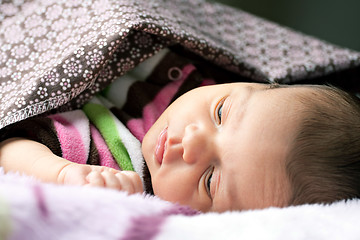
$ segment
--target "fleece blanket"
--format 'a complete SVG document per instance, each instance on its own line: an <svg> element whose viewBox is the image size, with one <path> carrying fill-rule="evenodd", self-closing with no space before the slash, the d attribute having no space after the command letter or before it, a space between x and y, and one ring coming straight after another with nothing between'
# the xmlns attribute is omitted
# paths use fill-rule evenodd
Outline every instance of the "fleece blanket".
<svg viewBox="0 0 360 240"><path fill-rule="evenodd" d="M19 240L64 239L68 240L89 239L93 240L102 239L110 240L115 239L226 239L352 239L358 239L360 235L360 228L355 224L360 213L360 200L355 200L335 203L331 205L307 205L284 208L271 208L262 210L238 212L212 213L201 214L188 208L163 201L153 196L132 195L108 189L53 185L38 182L31 178L14 174L4 174L0 172L0 239Z"/></svg>

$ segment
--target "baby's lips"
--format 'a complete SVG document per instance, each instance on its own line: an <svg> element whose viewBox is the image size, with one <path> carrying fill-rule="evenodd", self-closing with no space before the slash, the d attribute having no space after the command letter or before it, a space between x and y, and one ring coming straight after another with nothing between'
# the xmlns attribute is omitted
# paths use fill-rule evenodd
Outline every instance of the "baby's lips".
<svg viewBox="0 0 360 240"><path fill-rule="evenodd" d="M165 127L160 133L158 137L155 152L155 157L158 163L161 165L162 163L165 150L165 148L167 137L167 131L168 127Z"/></svg>

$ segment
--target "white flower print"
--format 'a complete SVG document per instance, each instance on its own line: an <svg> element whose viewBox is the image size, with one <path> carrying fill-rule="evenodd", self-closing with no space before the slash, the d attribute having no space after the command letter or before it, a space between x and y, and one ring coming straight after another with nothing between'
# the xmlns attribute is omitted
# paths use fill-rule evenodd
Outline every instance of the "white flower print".
<svg viewBox="0 0 360 240"><path fill-rule="evenodd" d="M2 8L0 9L3 14L9 16L16 14L18 12L18 8L13 5L14 4L7 3L3 3L0 7Z"/></svg>
<svg viewBox="0 0 360 240"><path fill-rule="evenodd" d="M2 83L1 88L2 86L2 91L4 92L8 92L10 93L5 95L9 95L16 87L16 83L15 82L7 81L6 83Z"/></svg>
<svg viewBox="0 0 360 240"><path fill-rule="evenodd" d="M30 51L29 47L23 44L19 44L21 45L15 45L11 50L11 55L17 59L23 58L29 55Z"/></svg>
<svg viewBox="0 0 360 240"><path fill-rule="evenodd" d="M39 6L37 6L39 5L33 2L24 2L22 5L22 12L26 17L26 15L30 15L34 13ZM47 2L51 2L49 1L47 0Z"/></svg>
<svg viewBox="0 0 360 240"><path fill-rule="evenodd" d="M31 53L29 57L30 60L34 61L39 58L39 53L34 51L32 52Z"/></svg>
<svg viewBox="0 0 360 240"><path fill-rule="evenodd" d="M98 48L102 48L106 46L107 46L107 42L105 38L102 38L98 40L97 45L100 47Z"/></svg>
<svg viewBox="0 0 360 240"><path fill-rule="evenodd" d="M12 48L12 44L1 44L1 50L3 51L7 51L11 49Z"/></svg>
<svg viewBox="0 0 360 240"><path fill-rule="evenodd" d="M6 62L6 66L10 68L13 67L15 67L17 64L17 60L12 58L11 58Z"/></svg>
<svg viewBox="0 0 360 240"><path fill-rule="evenodd" d="M84 55L84 47L80 47L74 51L74 53L78 59L79 58L83 55Z"/></svg>
<svg viewBox="0 0 360 240"><path fill-rule="evenodd" d="M26 105L26 102L24 97L19 97L21 98L17 98L15 102L15 106L16 104L18 108L20 108Z"/></svg>
<svg viewBox="0 0 360 240"><path fill-rule="evenodd" d="M61 17L65 18L72 17L73 11L73 9L69 8L65 8L62 13L62 16Z"/></svg>
<svg viewBox="0 0 360 240"><path fill-rule="evenodd" d="M52 44L50 40L46 39L39 39L41 40L37 40L34 44L34 49L40 52L45 51L50 48Z"/></svg>
<svg viewBox="0 0 360 240"><path fill-rule="evenodd" d="M48 92L47 88L43 87L39 87L37 93L39 95L40 99L42 99L48 96L48 94L47 90Z"/></svg>
<svg viewBox="0 0 360 240"><path fill-rule="evenodd" d="M86 62L92 69L97 68L103 63L104 59L104 57L101 52L96 49L93 49L95 50L89 52L86 56L85 59L86 57L87 62Z"/></svg>
<svg viewBox="0 0 360 240"><path fill-rule="evenodd" d="M79 60L75 60L74 58L69 59L65 60L64 64L62 66L64 69L64 73L68 75L70 77L74 76L77 77L80 73L81 75L82 69L82 65L81 65Z"/></svg>
<svg viewBox="0 0 360 240"><path fill-rule="evenodd" d="M0 52L0 64L6 62L6 61L8 58L6 53L4 52Z"/></svg>
<svg viewBox="0 0 360 240"><path fill-rule="evenodd" d="M207 45L206 41L202 40L201 39L198 45L198 49L201 50L205 49L207 46Z"/></svg>
<svg viewBox="0 0 360 240"><path fill-rule="evenodd" d="M8 76L12 72L9 68L5 67L1 68L0 69L0 77L3 77L4 78Z"/></svg>
<svg viewBox="0 0 360 240"><path fill-rule="evenodd" d="M23 41L24 37L24 34L19 25L12 25L10 26L4 30L4 40L5 38L7 42L11 44L16 43Z"/></svg>
<svg viewBox="0 0 360 240"><path fill-rule="evenodd" d="M40 81L44 83L45 83L46 86L52 85L53 87L59 80L59 73L56 72L56 69L54 69L50 71L43 76Z"/></svg>
<svg viewBox="0 0 360 240"><path fill-rule="evenodd" d="M15 81L19 80L20 78L21 80L21 72L14 72L11 76L11 78Z"/></svg>
<svg viewBox="0 0 360 240"><path fill-rule="evenodd" d="M24 44L29 45L33 44L35 41L33 37L26 37L23 42Z"/></svg>
<svg viewBox="0 0 360 240"><path fill-rule="evenodd" d="M85 69L83 75L84 80L86 81L90 81L94 76L93 77L93 72L91 70Z"/></svg>
<svg viewBox="0 0 360 240"><path fill-rule="evenodd" d="M60 83L60 87L61 86L63 90L65 90L71 87L70 80L71 79L63 78L62 78Z"/></svg>

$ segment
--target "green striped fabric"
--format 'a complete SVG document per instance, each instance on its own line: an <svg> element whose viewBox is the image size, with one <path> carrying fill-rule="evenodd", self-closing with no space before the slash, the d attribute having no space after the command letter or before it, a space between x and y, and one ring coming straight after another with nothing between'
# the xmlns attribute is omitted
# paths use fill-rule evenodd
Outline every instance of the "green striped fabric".
<svg viewBox="0 0 360 240"><path fill-rule="evenodd" d="M83 108L83 110L92 123L95 125L103 137L113 156L118 164L122 170L134 171L133 164L132 166L131 160L118 132L116 124L110 111L102 105L94 103L87 103Z"/></svg>

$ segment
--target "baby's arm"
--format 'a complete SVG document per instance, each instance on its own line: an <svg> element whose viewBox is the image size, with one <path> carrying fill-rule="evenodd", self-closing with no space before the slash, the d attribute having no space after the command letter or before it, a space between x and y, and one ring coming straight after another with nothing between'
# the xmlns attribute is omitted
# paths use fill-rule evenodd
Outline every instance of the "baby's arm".
<svg viewBox="0 0 360 240"><path fill-rule="evenodd" d="M134 172L120 171L107 167L73 163L65 159L55 155L48 147L38 142L22 138L11 138L0 143L0 164L4 169L5 172L11 171L23 173L27 175L33 176L43 181L64 184L86 185L93 186L98 186L112 188L126 191L129 193L142 192L143 188L139 175Z"/></svg>

